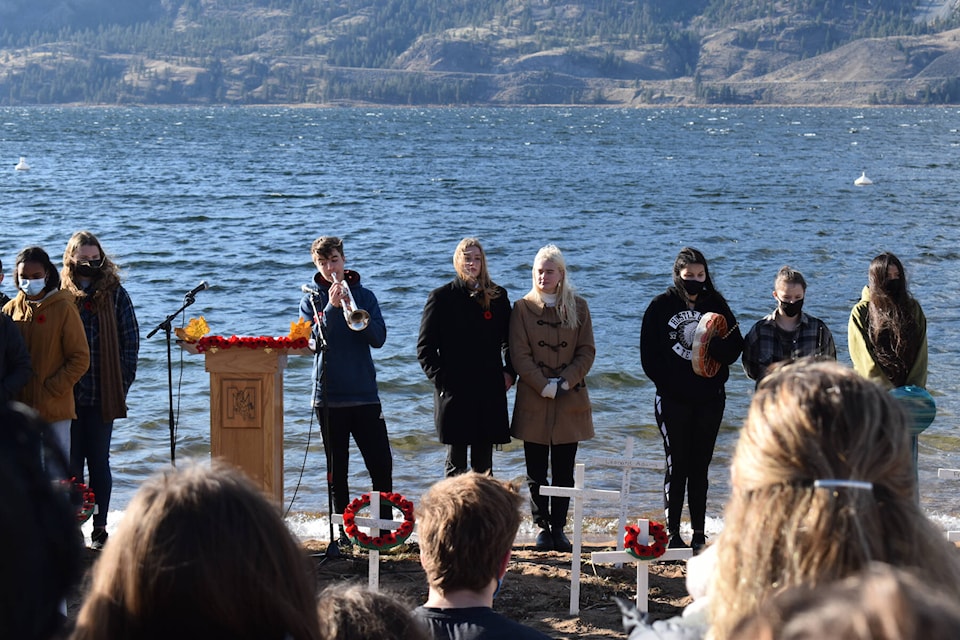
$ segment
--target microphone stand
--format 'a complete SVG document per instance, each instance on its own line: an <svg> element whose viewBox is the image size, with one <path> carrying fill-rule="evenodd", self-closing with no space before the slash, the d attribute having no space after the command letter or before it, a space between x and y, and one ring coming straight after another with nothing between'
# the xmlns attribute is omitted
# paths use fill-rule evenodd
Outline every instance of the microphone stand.
<svg viewBox="0 0 960 640"><path fill-rule="evenodd" d="M318 373L314 383L320 385L322 411L321 416L321 431L327 468L328 509L329 519L329 544L325 554L327 558L339 558L341 554L334 535L333 517L334 513L333 482L333 457L330 450L330 428L326 378L327 368L327 359L325 355L328 349L328 343L322 315L318 311L316 305L316 294L310 293L310 302L314 316L316 329L315 348L315 361L319 364L314 368Z"/></svg>
<svg viewBox="0 0 960 640"><path fill-rule="evenodd" d="M186 293L183 304L174 312L168 316L146 335L146 339L150 339L154 335L161 329L165 330L167 361L169 412L168 420L169 424L170 444L171 464L176 467L175 458L175 426L173 396L172 369L171 336L172 320L184 310L195 302L195 295L192 293Z"/></svg>

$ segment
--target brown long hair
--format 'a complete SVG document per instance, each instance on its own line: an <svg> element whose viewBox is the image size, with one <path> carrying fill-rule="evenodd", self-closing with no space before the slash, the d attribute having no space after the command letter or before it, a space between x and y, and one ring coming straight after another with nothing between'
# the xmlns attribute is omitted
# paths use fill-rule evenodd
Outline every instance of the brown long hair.
<svg viewBox="0 0 960 640"><path fill-rule="evenodd" d="M481 269L477 278L477 282L481 296L479 301L483 309L489 309L491 301L501 296L501 289L491 280L488 269L487 258L482 246L477 238L468 237L461 240L456 247L453 258L453 263L458 277L465 281L468 280L465 269L464 251L470 247L476 247L480 251L483 261Z"/></svg>
<svg viewBox="0 0 960 640"><path fill-rule="evenodd" d="M917 357L920 347L920 333L914 313L916 302L909 293L905 271L901 262L893 253L885 252L875 257L870 263L868 284L870 297L868 308L868 326L870 339L877 363L894 386L903 386L911 368ZM888 275L889 266L895 266L900 274L900 286L892 292L889 287L891 280Z"/></svg>
<svg viewBox="0 0 960 640"><path fill-rule="evenodd" d="M764 600L783 589L803 583L815 587L863 570L873 560L920 571L930 584L960 598L960 562L956 550L926 517L915 498L915 482L906 416L896 400L880 387L836 362L803 359L774 370L757 386L731 465L732 492L724 514L724 528L717 541L717 564L710 597L712 632L717 639L726 640L738 619L755 612ZM814 481L832 479L868 482L871 487L818 488Z"/></svg>
<svg viewBox="0 0 960 640"><path fill-rule="evenodd" d="M61 270L61 279L62 287L69 290L76 296L81 297L86 295L79 283L79 277L76 273L77 265L75 255L76 251L82 246L96 246L103 260L99 275L95 279L95 291L113 291L120 285L119 268L104 251L97 237L89 231L78 231L72 235L67 244L63 256L63 266Z"/></svg>
<svg viewBox="0 0 960 640"><path fill-rule="evenodd" d="M79 614L72 640L104 640L126 638L161 640L170 638L195 639L219 637L252 640L319 640L315 580L306 555L281 518L278 508L240 471L216 461L210 466L186 465L156 474L144 483L133 498L114 536L108 541L95 567L91 588Z"/></svg>

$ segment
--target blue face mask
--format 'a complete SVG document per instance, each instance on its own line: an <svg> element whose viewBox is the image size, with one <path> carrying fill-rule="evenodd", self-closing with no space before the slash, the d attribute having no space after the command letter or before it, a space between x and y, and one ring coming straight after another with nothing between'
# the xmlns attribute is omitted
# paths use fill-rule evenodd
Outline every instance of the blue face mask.
<svg viewBox="0 0 960 640"><path fill-rule="evenodd" d="M19 282L19 287L26 295L31 297L36 296L43 292L46 285L45 279L21 279Z"/></svg>

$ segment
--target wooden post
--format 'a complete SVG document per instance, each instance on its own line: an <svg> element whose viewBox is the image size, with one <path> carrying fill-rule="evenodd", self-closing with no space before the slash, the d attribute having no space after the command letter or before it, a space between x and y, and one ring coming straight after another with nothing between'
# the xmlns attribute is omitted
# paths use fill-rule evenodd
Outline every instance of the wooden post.
<svg viewBox="0 0 960 640"><path fill-rule="evenodd" d="M605 490L588 490L584 488L585 464L575 464L575 480L574 487L540 486L540 492L541 496L559 496L571 498L574 504L572 557L571 566L571 587L569 613L576 616L579 612L580 572L581 567L583 507L585 499L592 499L612 501L620 499L620 492Z"/></svg>

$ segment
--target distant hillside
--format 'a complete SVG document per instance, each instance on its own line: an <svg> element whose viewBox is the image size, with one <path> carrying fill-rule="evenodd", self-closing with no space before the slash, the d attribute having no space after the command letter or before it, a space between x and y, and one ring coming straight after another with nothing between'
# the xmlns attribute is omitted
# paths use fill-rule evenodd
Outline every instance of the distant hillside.
<svg viewBox="0 0 960 640"><path fill-rule="evenodd" d="M956 0L899 1L895 0L566 0L99 0L0 0L0 105L85 103L94 104L249 104L271 103L423 105L490 104L694 105L699 104L960 104L960 30Z"/></svg>

